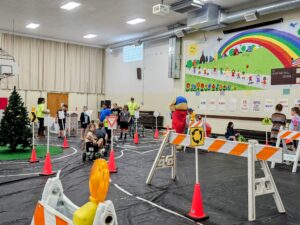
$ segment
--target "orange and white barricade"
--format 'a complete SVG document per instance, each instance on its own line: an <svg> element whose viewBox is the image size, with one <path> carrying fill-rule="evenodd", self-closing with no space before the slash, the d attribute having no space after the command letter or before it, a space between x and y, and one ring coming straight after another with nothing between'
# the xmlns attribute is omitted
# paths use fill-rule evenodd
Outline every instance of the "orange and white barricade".
<svg viewBox="0 0 300 225"><path fill-rule="evenodd" d="M105 200L109 185L109 169L108 171L107 161L98 159L94 163L91 172L89 184L90 188L90 201L81 207L76 206L73 202L64 195L62 184L59 178L60 171L55 178L48 179L43 192L41 200L37 204L32 220L31 225L79 225L83 224L104 225L108 224L111 225L118 225L115 211L113 203L109 200Z"/></svg>
<svg viewBox="0 0 300 225"><path fill-rule="evenodd" d="M286 143L287 140L294 141L299 141L300 139L300 132L298 131L292 131L284 130L280 130L278 134L276 145L278 148L282 142L283 152L283 161L287 163L293 163L292 171L294 174L297 170L298 165L300 158L300 144L298 144L296 151L292 151L288 150ZM276 163L275 161L271 163L271 168L274 168Z"/></svg>
<svg viewBox="0 0 300 225"><path fill-rule="evenodd" d="M283 159L282 154L282 149L278 147L275 147L258 144L258 141L252 140L246 143L210 138L205 137L204 145L195 148L196 152L199 149L210 152L227 154L242 157L248 158L248 220L253 222L256 218L256 213L255 200L257 196L272 194L279 213L285 213L285 209L282 202L275 183L267 163L267 161L273 162L282 163ZM171 178L176 179L176 152L175 145L191 147L190 135L184 134L180 134L170 131L164 139L145 183L150 184L157 169L171 168L172 172ZM264 176L257 178L255 176L255 164L256 160L260 163ZM163 155L165 148L168 143L171 144L171 148L172 150L170 155ZM195 164L198 165L197 159Z"/></svg>

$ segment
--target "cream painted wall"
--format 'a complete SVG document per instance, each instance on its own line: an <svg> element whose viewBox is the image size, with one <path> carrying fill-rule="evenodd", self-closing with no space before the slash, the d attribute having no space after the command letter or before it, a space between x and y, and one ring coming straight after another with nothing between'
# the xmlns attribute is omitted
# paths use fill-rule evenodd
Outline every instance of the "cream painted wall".
<svg viewBox="0 0 300 225"><path fill-rule="evenodd" d="M106 53L105 57L105 69L106 91L105 98L121 104L127 103L129 99L132 95L140 102L144 102L143 110L158 110L165 118L165 125L170 124L170 120L167 115L169 111L168 108L169 103L178 95L183 95L187 97L190 107L194 108L196 112L201 114L242 116L253 117L259 117L270 116L270 113L262 112L258 114L250 111L246 113L240 112L240 99L245 98L250 100L258 98L263 101L267 98L273 98L275 102L279 99L289 99L290 108L294 103L294 99L299 98L300 100L299 90L292 88L289 96L283 96L281 89L269 91L252 91L226 92L224 97L219 94L210 92L201 93L201 96L184 92L184 58L182 61L182 78L178 80L168 79L168 40L162 40L154 43L146 43L144 51L144 60L140 62L128 63L123 63L121 50L110 53ZM199 105L201 99L210 99L212 98L216 99L223 98L227 99L236 98L238 111L233 113L229 112L220 113L216 111L212 112L207 110L200 112ZM263 130L265 129L260 122L233 120L235 127L252 130ZM213 132L218 133L224 133L227 124L229 120L215 119L207 119L213 128ZM281 17L287 20L299 18L299 9L288 12L265 17L260 21L265 21ZM198 32L186 36L183 40L183 46L187 41L194 40L203 40L203 32ZM144 68L143 72L144 80L144 90L143 87L143 81L137 80L136 75L136 67ZM245 22L232 25L232 27L245 26Z"/></svg>
<svg viewBox="0 0 300 225"><path fill-rule="evenodd" d="M93 110L92 119L96 119L97 117L97 109L99 108L99 104L96 104L105 98L103 97L105 96L98 94L100 95L94 94L87 94L69 93L69 100L68 104L70 112L71 111L76 111L76 107L78 112L82 111L83 106L88 106L88 110ZM44 97L46 100L46 104L47 102L47 92L34 91L24 90L18 90L18 91L22 98L29 112L31 111L31 107L36 107L38 97ZM0 97L9 97L11 92L11 90L0 90Z"/></svg>

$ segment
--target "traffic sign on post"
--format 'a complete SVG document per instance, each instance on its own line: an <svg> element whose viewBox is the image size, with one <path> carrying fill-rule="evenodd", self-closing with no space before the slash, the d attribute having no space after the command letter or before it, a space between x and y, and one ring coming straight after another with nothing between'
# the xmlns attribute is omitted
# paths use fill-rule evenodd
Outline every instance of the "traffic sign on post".
<svg viewBox="0 0 300 225"><path fill-rule="evenodd" d="M159 112L157 111L156 110L153 114L153 116L157 118L159 116Z"/></svg>
<svg viewBox="0 0 300 225"><path fill-rule="evenodd" d="M118 117L113 115L109 116L106 117L108 124L108 129L111 129L112 130L117 128L117 121Z"/></svg>
<svg viewBox="0 0 300 225"><path fill-rule="evenodd" d="M204 145L204 137L205 137L203 128L201 127L191 127L190 130L190 142L191 146L197 147L198 146Z"/></svg>
<svg viewBox="0 0 300 225"><path fill-rule="evenodd" d="M265 117L262 121L262 125L272 125L272 121L271 118L266 117L266 119Z"/></svg>

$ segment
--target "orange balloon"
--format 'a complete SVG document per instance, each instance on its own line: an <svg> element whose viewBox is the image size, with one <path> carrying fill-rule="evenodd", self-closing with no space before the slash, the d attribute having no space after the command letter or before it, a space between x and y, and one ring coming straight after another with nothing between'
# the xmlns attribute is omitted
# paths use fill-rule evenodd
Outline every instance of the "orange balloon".
<svg viewBox="0 0 300 225"><path fill-rule="evenodd" d="M90 196L89 200L92 202L97 203L104 202L106 198L108 192L109 186L110 175L107 163L105 160L101 159L96 159L98 160L95 160L93 165L91 169L89 181Z"/></svg>

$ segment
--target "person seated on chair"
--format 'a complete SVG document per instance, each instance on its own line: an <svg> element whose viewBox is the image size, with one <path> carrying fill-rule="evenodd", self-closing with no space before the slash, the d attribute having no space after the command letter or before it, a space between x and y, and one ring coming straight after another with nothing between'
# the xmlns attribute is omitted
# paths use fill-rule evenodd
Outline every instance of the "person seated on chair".
<svg viewBox="0 0 300 225"><path fill-rule="evenodd" d="M95 134L96 127L95 124L90 124L89 127L88 131L85 137L85 143L93 143L94 146L97 146L97 138Z"/></svg>
<svg viewBox="0 0 300 225"><path fill-rule="evenodd" d="M233 122L229 122L227 128L225 135L225 137L227 140L236 141L238 136L241 135L234 130L234 126Z"/></svg>
<svg viewBox="0 0 300 225"><path fill-rule="evenodd" d="M106 144L108 139L108 135L105 128L103 123L101 122L99 122L97 128L95 132L95 134L97 138L97 144L99 149L102 149L105 145Z"/></svg>

